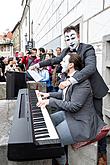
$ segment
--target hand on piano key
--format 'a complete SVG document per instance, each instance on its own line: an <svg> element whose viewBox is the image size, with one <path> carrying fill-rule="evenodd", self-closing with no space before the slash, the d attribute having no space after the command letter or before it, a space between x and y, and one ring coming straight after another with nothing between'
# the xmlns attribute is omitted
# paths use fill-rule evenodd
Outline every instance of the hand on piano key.
<svg viewBox="0 0 110 165"><path fill-rule="evenodd" d="M43 116L44 120L43 121L45 120L46 127L48 130L49 134L48 135L50 137L39 137L39 135L35 135L35 139L38 138L37 140L40 139L40 140L43 139L58 139L59 138L57 133L52 122L48 112L45 106L49 104L49 99L42 100L42 98L39 91L37 90L35 90L35 92L37 97L38 103L39 108L40 106L41 113ZM39 122L38 119L39 118L35 119L34 120L34 124ZM41 119L43 117L40 117L40 121ZM45 136L47 136L46 134L48 133L46 133ZM38 129L42 130L40 128ZM40 122L42 122L41 120ZM39 127L41 126L37 126ZM42 126L42 123L41 124Z"/></svg>
<svg viewBox="0 0 110 165"><path fill-rule="evenodd" d="M37 105L39 107L46 107L44 106L49 105L49 99L46 99L42 100L41 94L43 93L38 91L38 90L35 90L38 100Z"/></svg>
<svg viewBox="0 0 110 165"><path fill-rule="evenodd" d="M46 107L44 106L49 105L49 99L45 99L45 100L38 101L37 106L40 107Z"/></svg>
<svg viewBox="0 0 110 165"><path fill-rule="evenodd" d="M45 99L49 97L49 93L39 92L37 89L36 91L38 96L39 96L43 99Z"/></svg>

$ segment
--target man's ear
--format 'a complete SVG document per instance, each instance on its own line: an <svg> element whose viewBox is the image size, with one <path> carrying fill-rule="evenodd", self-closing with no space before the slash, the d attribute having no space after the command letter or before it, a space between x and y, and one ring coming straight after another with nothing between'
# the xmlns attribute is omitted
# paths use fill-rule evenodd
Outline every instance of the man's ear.
<svg viewBox="0 0 110 165"><path fill-rule="evenodd" d="M69 63L69 67L72 68L74 67L74 63Z"/></svg>
<svg viewBox="0 0 110 165"><path fill-rule="evenodd" d="M78 39L80 39L80 34L77 34Z"/></svg>

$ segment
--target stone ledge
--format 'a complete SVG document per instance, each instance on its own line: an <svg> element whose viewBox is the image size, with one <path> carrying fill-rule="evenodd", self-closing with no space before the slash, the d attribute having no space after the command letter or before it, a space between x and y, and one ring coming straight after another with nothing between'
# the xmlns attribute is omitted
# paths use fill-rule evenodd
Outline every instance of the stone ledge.
<svg viewBox="0 0 110 165"><path fill-rule="evenodd" d="M0 99L6 99L6 82L0 82Z"/></svg>
<svg viewBox="0 0 110 165"><path fill-rule="evenodd" d="M68 151L68 155L69 163L71 165L75 164L74 165L97 165L97 142L94 143L89 145L88 145L79 149L75 150L72 149L71 145L69 145ZM83 161L83 164L82 163Z"/></svg>

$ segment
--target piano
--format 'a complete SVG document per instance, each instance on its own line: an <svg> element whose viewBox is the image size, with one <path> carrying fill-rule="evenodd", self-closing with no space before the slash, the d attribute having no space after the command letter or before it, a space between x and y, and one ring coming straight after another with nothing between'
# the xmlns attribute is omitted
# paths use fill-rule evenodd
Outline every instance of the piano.
<svg viewBox="0 0 110 165"><path fill-rule="evenodd" d="M27 89L20 89L18 94L16 107L13 119L12 127L11 128L9 137L7 154L8 160L15 161L25 161L32 160L51 159L57 157L59 157L64 154L64 147L61 142L57 132L52 122L48 112L46 108L44 107L39 108L36 105L38 98L41 99L41 98L37 96L35 90L30 90L26 88Z"/></svg>

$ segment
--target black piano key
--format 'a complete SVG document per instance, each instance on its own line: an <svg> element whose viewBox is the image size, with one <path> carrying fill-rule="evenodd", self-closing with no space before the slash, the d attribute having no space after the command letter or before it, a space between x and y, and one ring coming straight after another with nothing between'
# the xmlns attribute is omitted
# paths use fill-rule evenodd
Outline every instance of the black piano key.
<svg viewBox="0 0 110 165"><path fill-rule="evenodd" d="M34 110L31 109L32 114L35 113L36 113L37 109L32 109Z"/></svg>
<svg viewBox="0 0 110 165"><path fill-rule="evenodd" d="M36 123L35 125L34 123L34 128L37 128L35 129L40 128L45 128L46 126L46 124L44 123Z"/></svg>
<svg viewBox="0 0 110 165"><path fill-rule="evenodd" d="M31 109L33 114L33 112L40 112L42 111L36 108L33 109Z"/></svg>
<svg viewBox="0 0 110 165"><path fill-rule="evenodd" d="M33 119L40 117L38 116L43 117L42 113L38 113L36 114L32 114Z"/></svg>
<svg viewBox="0 0 110 165"><path fill-rule="evenodd" d="M33 127L35 128L34 129L46 128L46 125L37 125Z"/></svg>
<svg viewBox="0 0 110 165"><path fill-rule="evenodd" d="M36 141L37 140L43 138L47 138L51 136L48 135L45 135L41 136L36 136L38 137L35 136Z"/></svg>
<svg viewBox="0 0 110 165"><path fill-rule="evenodd" d="M32 116L33 115L37 114L36 115L42 114L42 112L38 112L34 110L34 112L32 112Z"/></svg>
<svg viewBox="0 0 110 165"><path fill-rule="evenodd" d="M36 124L35 126L34 124L34 129L41 128L46 128L46 125L44 124Z"/></svg>
<svg viewBox="0 0 110 165"><path fill-rule="evenodd" d="M35 135L38 134L49 134L48 130L46 129L42 129L44 130L34 130Z"/></svg>
<svg viewBox="0 0 110 165"><path fill-rule="evenodd" d="M31 110L34 109L36 109L36 106L35 105L31 105Z"/></svg>
<svg viewBox="0 0 110 165"><path fill-rule="evenodd" d="M42 117L44 116L40 113L36 115L38 116L36 117Z"/></svg>
<svg viewBox="0 0 110 165"><path fill-rule="evenodd" d="M46 127L41 126L37 126L33 128L36 129L42 129Z"/></svg>
<svg viewBox="0 0 110 165"><path fill-rule="evenodd" d="M41 121L45 121L44 118L40 117L41 118L34 118L33 120L35 123Z"/></svg>
<svg viewBox="0 0 110 165"><path fill-rule="evenodd" d="M32 113L32 115L42 114L42 112L36 111L34 110Z"/></svg>

